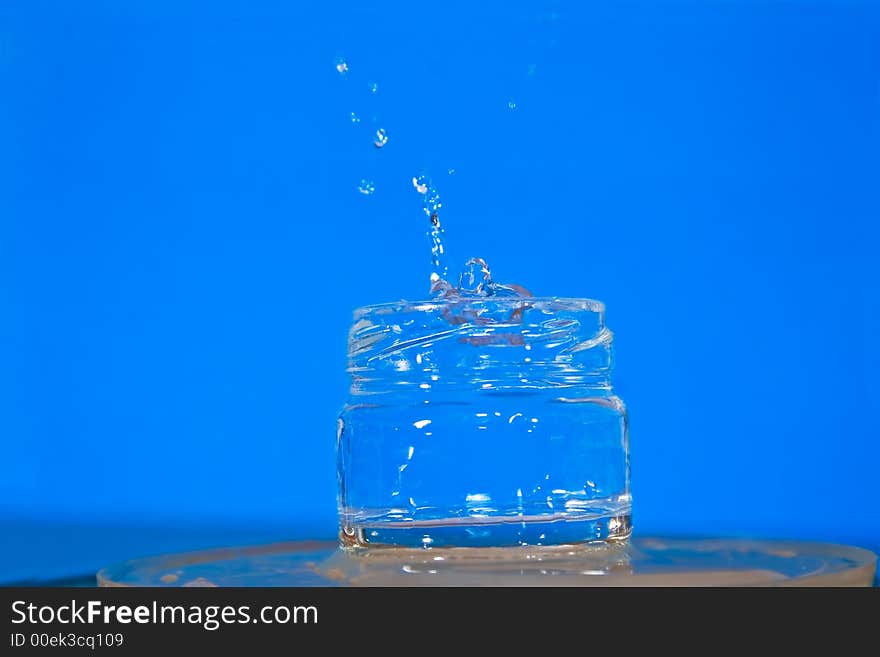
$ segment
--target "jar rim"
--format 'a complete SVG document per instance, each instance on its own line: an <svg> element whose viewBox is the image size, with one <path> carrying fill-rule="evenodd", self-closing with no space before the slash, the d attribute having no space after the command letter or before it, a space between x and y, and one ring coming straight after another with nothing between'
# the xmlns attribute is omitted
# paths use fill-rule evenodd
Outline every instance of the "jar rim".
<svg viewBox="0 0 880 657"><path fill-rule="evenodd" d="M415 301L402 300L365 305L355 308L354 313L355 318L378 314L382 315L391 313L410 312L429 312L453 305L459 308L478 307L489 304L496 308L507 306L513 308L525 306L554 310L578 311L600 313L605 313L605 303L594 299L575 297L538 296L532 297L504 297L493 296L489 297L468 297L446 298Z"/></svg>

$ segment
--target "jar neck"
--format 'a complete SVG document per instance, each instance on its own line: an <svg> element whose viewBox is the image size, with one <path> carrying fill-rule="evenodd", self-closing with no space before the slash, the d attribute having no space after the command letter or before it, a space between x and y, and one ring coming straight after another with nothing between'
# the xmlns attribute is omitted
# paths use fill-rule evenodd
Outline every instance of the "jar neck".
<svg viewBox="0 0 880 657"><path fill-rule="evenodd" d="M592 377L576 382L555 383L544 380L527 381L514 384L504 381L487 381L450 384L437 381L430 384L415 384L408 382L396 382L392 383L382 380L373 380L366 378L354 377L350 389L350 394L354 396L395 395L404 395L412 397L427 397L431 396L456 397L462 394L502 392L511 393L533 393L548 392L565 396L578 397L595 395L600 396L613 394L613 388L608 378Z"/></svg>

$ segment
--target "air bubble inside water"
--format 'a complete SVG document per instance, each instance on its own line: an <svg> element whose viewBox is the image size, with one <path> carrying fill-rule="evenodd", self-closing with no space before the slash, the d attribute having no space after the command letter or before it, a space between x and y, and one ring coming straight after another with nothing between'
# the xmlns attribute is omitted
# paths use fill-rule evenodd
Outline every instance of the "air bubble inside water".
<svg viewBox="0 0 880 657"><path fill-rule="evenodd" d="M347 73L349 69L346 60L339 58L336 63L336 69L339 74L343 75Z"/></svg>

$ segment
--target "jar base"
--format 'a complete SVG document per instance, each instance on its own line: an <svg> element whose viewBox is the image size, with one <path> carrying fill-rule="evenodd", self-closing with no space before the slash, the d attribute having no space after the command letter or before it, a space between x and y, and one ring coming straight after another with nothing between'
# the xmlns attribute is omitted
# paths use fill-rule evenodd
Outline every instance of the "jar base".
<svg viewBox="0 0 880 657"><path fill-rule="evenodd" d="M606 516L574 517L567 515L532 517L528 520L508 518L496 520L460 518L444 520L397 523L384 522L358 525L344 525L340 531L340 543L343 548L376 547L385 546L415 548L542 546L626 541L632 533L631 514L625 513Z"/></svg>

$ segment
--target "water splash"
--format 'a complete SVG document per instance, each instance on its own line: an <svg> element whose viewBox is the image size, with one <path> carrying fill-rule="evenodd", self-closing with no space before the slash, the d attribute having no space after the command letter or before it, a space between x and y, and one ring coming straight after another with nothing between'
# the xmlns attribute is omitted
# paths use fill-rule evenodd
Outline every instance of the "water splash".
<svg viewBox="0 0 880 657"><path fill-rule="evenodd" d="M457 286L448 281L449 270L444 243L444 230L440 216L442 203L439 192L428 175L420 174L412 178L413 188L423 196L423 211L429 220L428 235L430 242L431 258L430 291L433 296L450 299L474 297L509 296L529 297L533 294L524 287L513 284L502 284L494 282L488 265L483 258L473 257L466 261L463 271L459 274Z"/></svg>
<svg viewBox="0 0 880 657"><path fill-rule="evenodd" d="M491 288L492 284L491 273L485 260L481 258L470 258L465 264L464 268L460 274L459 279L458 292L462 294L469 295L483 296L486 291Z"/></svg>
<svg viewBox="0 0 880 657"><path fill-rule="evenodd" d="M462 298L501 296L512 296L527 297L532 296L528 290L516 285L495 283L486 260L479 258L470 258L457 278L450 282L449 269L444 242L444 230L440 216L443 205L439 192L427 174L422 173L412 178L413 189L422 196L423 210L429 221L428 234L430 241L431 258L430 291L434 297L452 301ZM387 146L389 136L385 127L377 127L373 136L372 143L377 150ZM356 189L361 195L370 196L375 193L375 183L371 179L363 178ZM349 64L344 58L338 57L335 67L341 76L349 76ZM357 125L362 123L362 117L352 110L349 114L351 123ZM375 95L378 90L377 82L369 82L365 85L371 94ZM516 103L512 99L507 103L510 109L516 109ZM377 123L376 117L372 116L369 122L374 128ZM451 176L455 173L455 169L449 167L445 172ZM464 318L454 317L458 321Z"/></svg>

